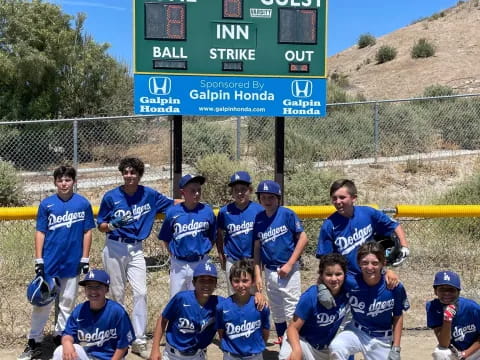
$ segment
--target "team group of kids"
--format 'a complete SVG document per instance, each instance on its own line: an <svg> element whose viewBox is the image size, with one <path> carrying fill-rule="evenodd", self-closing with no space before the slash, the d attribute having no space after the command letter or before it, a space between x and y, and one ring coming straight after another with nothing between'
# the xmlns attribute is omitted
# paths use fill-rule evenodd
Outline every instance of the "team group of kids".
<svg viewBox="0 0 480 360"><path fill-rule="evenodd" d="M407 294L397 275L386 267L385 249L373 239L374 234L397 235L401 246L396 266L410 254L402 227L383 213L370 207L355 205L357 190L351 180L336 180L330 188L331 202L337 210L322 223L318 241L318 281L302 294L299 259L308 241L302 223L293 211L280 205L282 193L279 184L270 180L261 181L255 191L258 203L249 199L254 190L250 175L242 170L234 173L229 181L233 202L220 209L217 218L210 206L200 202L204 176L184 175L179 184L184 201L177 203L153 189L139 184L144 172L144 164L139 158L128 157L121 160L119 168L125 184L105 193L95 223L90 202L72 190L77 179L75 169L67 166L58 167L52 175L58 192L42 201L38 210L35 238L35 280L55 287L59 311L53 340L57 346L53 360L123 359L129 349L144 359L200 360L206 358L206 349L218 333L224 360L261 359L269 335L271 314L278 339L280 359L353 359L353 354L362 353L366 360L399 360L403 322L403 312L409 308ZM433 284L435 299L427 303L427 324L435 333L438 343L432 354L434 359L480 359L480 306L473 301L459 296L461 289L459 275L447 270L436 273ZM142 242L149 236L158 213L166 213L158 238L164 242L170 256L170 300L157 320L150 354L146 346L147 306L146 266ZM51 297L43 302L34 302L27 347L18 360L41 358L43 333L53 303ZM89 255L94 227L107 235L102 255L104 270L89 268ZM221 267L226 271L229 298L213 295L217 285L218 271L207 255L216 243ZM127 281L133 289L133 308L130 318L123 306ZM84 288L87 301L75 306L78 284Z"/></svg>

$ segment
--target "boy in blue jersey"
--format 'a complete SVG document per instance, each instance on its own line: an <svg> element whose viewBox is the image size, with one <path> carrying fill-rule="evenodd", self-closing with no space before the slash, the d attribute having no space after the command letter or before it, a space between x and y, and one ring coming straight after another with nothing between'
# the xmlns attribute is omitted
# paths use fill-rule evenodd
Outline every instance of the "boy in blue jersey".
<svg viewBox="0 0 480 360"><path fill-rule="evenodd" d="M106 271L94 269L88 272L83 280L78 283L85 288L85 294L88 300L78 305L73 311L67 322L62 338L62 345L55 350L52 360L78 359L83 360L97 359L102 360L122 360L126 354L129 346L134 340L134 331L128 315L122 305L105 297L109 290L110 278Z"/></svg>
<svg viewBox="0 0 480 360"><path fill-rule="evenodd" d="M59 304L59 312L55 328L55 344L59 345L62 333L65 327L66 321L74 306L78 289L78 276L81 272L87 273L89 265L89 255L92 238L92 230L95 226L91 204L87 199L73 191L76 180L76 170L69 166L59 166L53 173L54 183L57 189L57 193L43 200L39 205L37 217L35 237L35 271L37 276L57 277L60 281ZM28 336L28 344L24 351L17 359L26 360L42 356L40 345L43 338L43 329L48 319L53 302L41 307L33 306L30 332Z"/></svg>
<svg viewBox="0 0 480 360"><path fill-rule="evenodd" d="M360 274L360 269L356 259L358 250L361 245L368 241L372 241L375 234L384 235L389 236L393 231L398 236L401 247L401 252L400 259L392 265L396 266L401 264L409 254L408 246L402 226L398 223L390 218L382 212L367 206L356 206L357 190L352 180L342 179L334 182L330 188L330 193L331 201L337 211L326 219L322 225L318 238L317 253L317 257L333 252L339 253L345 256L348 262L348 270L351 275L355 275ZM389 275L394 276L393 271Z"/></svg>
<svg viewBox="0 0 480 360"><path fill-rule="evenodd" d="M256 192L259 202L266 209L259 213L255 220L253 233L254 243L255 274L257 290L261 293L263 286L261 268L264 267L266 288L271 308L272 315L278 337L276 343L280 345L284 333L287 328L287 322L292 319L296 306L301 294L301 283L299 259L307 243L307 238L302 224L294 212L280 205L281 193L280 184L270 180L266 180L259 183Z"/></svg>
<svg viewBox="0 0 480 360"><path fill-rule="evenodd" d="M263 359L262 353L266 347L265 343L268 339L270 326L269 318L270 312L267 306L259 311L255 303L255 298L251 293L251 288L254 283L254 265L252 259L244 259L236 262L232 265L229 277L234 294L226 299L217 306L216 315L216 323L219 335L221 341L220 346L224 354L224 360L235 360L241 358L247 358L251 360L259 360Z"/></svg>
<svg viewBox="0 0 480 360"><path fill-rule="evenodd" d="M209 259L208 254L212 247L215 240L215 228L216 220L212 208L208 205L200 203L201 193L201 188L205 181L205 177L188 174L181 178L179 185L184 201L174 206L167 211L165 218L158 236L160 240L164 241L166 247L170 255L170 296L171 298L180 291L193 289L193 271L199 264L206 263Z"/></svg>
<svg viewBox="0 0 480 360"><path fill-rule="evenodd" d="M434 360L476 360L480 359L480 305L474 301L460 296L461 286L460 278L458 274L452 271L441 271L436 273L433 284L434 292L437 298L431 301L426 304L427 319L427 326L433 330L438 341L438 345L435 349L432 355Z"/></svg>
<svg viewBox="0 0 480 360"><path fill-rule="evenodd" d="M336 335L329 347L332 360L347 360L350 355L361 352L366 360L377 360L381 359L392 360L400 360L400 345L403 327L403 312L410 308L405 289L401 283L393 289L388 289L383 271L385 260L385 249L376 242L367 242L358 249L357 260L362 273L353 278L348 279L348 287L347 296L352 314L353 320L345 326L345 330Z"/></svg>
<svg viewBox="0 0 480 360"><path fill-rule="evenodd" d="M263 210L262 206L250 200L250 196L253 191L250 174L244 171L238 171L231 176L229 184L234 201L223 207L219 211L217 218L217 249L222 267L226 272L229 296L234 293L229 279L230 269L235 261L246 258L253 258L253 226L256 215Z"/></svg>
<svg viewBox="0 0 480 360"><path fill-rule="evenodd" d="M133 157L126 157L121 160L118 168L123 178L124 184L106 193L101 202L97 219L98 229L106 234L106 242L102 256L104 267L111 277L110 291L113 299L123 305L125 297L125 291L127 280L131 285L133 293L133 301L132 320L136 338L131 351L145 359L148 355L146 345L147 303L146 266L143 249L143 242L150 234L157 214L165 212L173 203L173 199L165 196L153 189L139 184L144 172L145 165L140 159Z"/></svg>
<svg viewBox="0 0 480 360"><path fill-rule="evenodd" d="M319 265L319 272L318 284L324 284L332 294L335 300L335 306L329 309L321 305L317 297L317 285L313 285L302 294L296 308L293 319L287 330L287 338L282 345L279 356L280 360L290 359L291 360L330 360L330 355L328 346L336 334L347 312L348 306L348 302L344 286L347 270L347 263L345 258L341 254L331 253L321 257Z"/></svg>
<svg viewBox="0 0 480 360"><path fill-rule="evenodd" d="M206 355L206 348L212 341L216 333L215 318L216 307L223 298L212 295L217 285L217 271L214 264L209 261L197 265L193 274L193 285L195 290L188 290L177 293L167 304L157 322L154 333L150 360L182 360L186 359L193 360L204 360ZM165 334L166 342L163 354L160 350L160 342Z"/></svg>

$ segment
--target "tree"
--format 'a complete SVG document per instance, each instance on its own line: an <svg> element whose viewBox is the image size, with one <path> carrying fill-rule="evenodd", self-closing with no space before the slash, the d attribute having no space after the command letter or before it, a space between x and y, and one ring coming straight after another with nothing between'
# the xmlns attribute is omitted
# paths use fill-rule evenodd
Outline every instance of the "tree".
<svg viewBox="0 0 480 360"><path fill-rule="evenodd" d="M83 27L85 15L80 13L74 18L61 12L59 6L37 0L3 0L0 4L0 119L7 120L70 117L80 117L89 115L126 114L131 113L131 96L132 80L127 68L117 62L107 54L108 44L96 44L89 35L85 35ZM74 19L75 28L69 24Z"/></svg>

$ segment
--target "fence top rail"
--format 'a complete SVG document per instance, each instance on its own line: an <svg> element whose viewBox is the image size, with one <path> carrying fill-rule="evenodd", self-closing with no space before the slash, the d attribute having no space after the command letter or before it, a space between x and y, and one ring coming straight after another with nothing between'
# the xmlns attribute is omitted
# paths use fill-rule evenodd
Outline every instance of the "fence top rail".
<svg viewBox="0 0 480 360"><path fill-rule="evenodd" d="M148 114L137 115L133 115L113 116L93 117L73 118L51 119L24 120L0 121L0 125L13 125L37 123L44 123L67 122L81 121L104 120L117 120L128 119L151 118L166 118L168 115L146 115ZM419 97L395 99L378 100L360 101L356 102L334 103L325 105L328 107L362 105L373 104L388 103L433 100L475 97L480 97L480 93L476 93L472 94L463 94L429 97Z"/></svg>
<svg viewBox="0 0 480 360"><path fill-rule="evenodd" d="M366 204L397 218L442 218L465 217L480 217L480 205L404 205L400 204L393 208L380 209L377 204ZM320 205L318 206L285 206L296 212L299 217L303 219L325 219L335 211L334 205ZM36 218L38 206L28 206L26 207L0 207L0 221L7 220L30 220ZM99 206L93 206L93 211L95 216L98 214ZM158 214L156 219L163 219L163 214ZM218 208L216 208L214 213L218 214Z"/></svg>

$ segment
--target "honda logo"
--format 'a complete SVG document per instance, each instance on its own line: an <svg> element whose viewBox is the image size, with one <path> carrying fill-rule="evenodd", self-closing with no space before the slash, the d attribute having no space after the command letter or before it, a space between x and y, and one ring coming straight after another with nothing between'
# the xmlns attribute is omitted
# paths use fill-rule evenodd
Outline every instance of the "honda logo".
<svg viewBox="0 0 480 360"><path fill-rule="evenodd" d="M291 86L292 95L293 97L302 98L306 98L311 97L312 93L313 86L311 81L309 80L293 80Z"/></svg>
<svg viewBox="0 0 480 360"><path fill-rule="evenodd" d="M171 89L171 79L167 77L150 77L149 80L149 90L152 95L167 95L170 93Z"/></svg>

